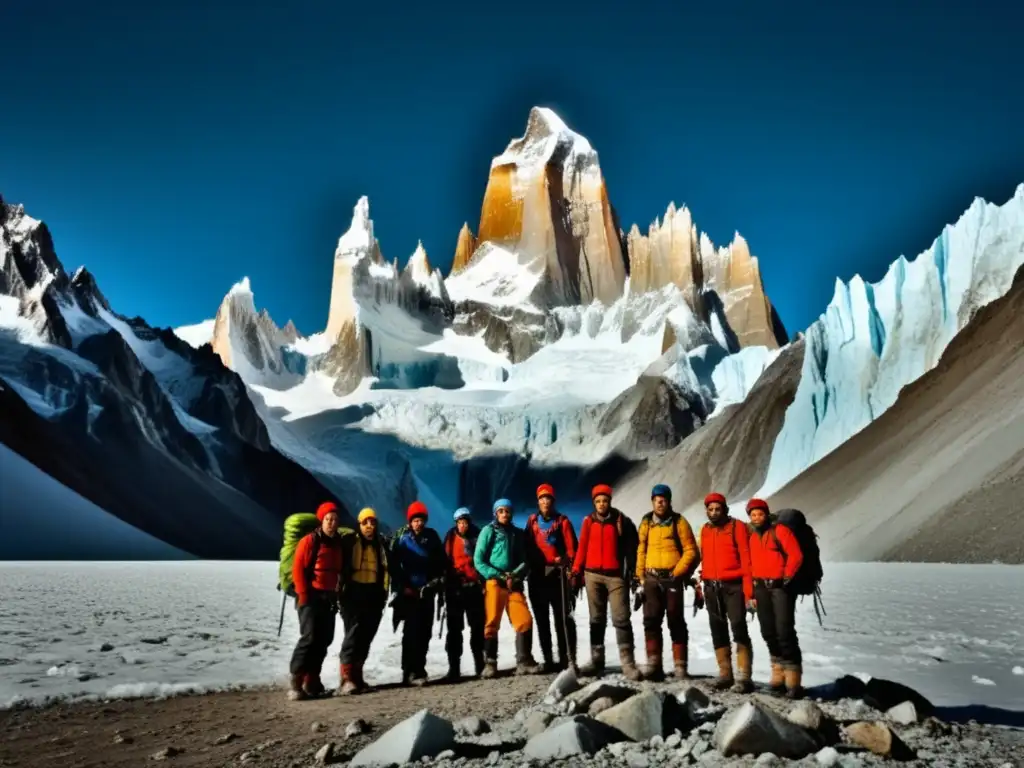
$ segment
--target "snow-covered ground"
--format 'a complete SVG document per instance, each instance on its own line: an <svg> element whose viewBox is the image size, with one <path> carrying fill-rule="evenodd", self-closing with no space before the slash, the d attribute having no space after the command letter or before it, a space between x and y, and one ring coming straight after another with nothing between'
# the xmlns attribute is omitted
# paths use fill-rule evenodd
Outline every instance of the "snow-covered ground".
<svg viewBox="0 0 1024 768"><path fill-rule="evenodd" d="M298 627L293 607L288 605L281 639L276 636L281 600L274 587L276 563L230 563L208 562L168 563L0 563L0 590L6 596L0 620L0 708L19 701L40 702L48 697L145 696L283 681ZM808 603L799 606L798 623L805 656L805 682L812 685L849 673L895 678L914 687L941 705L978 704L1021 710L1024 706L1024 568L1001 566L948 566L897 564L843 565L828 566L824 590L828 614L821 629ZM389 612L374 642L366 676L379 683L399 679L400 638L392 633ZM707 675L715 670L705 611L691 620L692 671ZM446 667L444 648L435 631L428 654L428 672L441 675ZM336 686L340 624L325 667L324 682ZM755 677L766 678L768 660L755 623ZM513 664L512 631L503 625L499 666ZM584 599L576 612L582 630L588 621ZM640 613L635 613L634 624L642 661ZM609 627L608 646L615 648ZM586 658L585 640L579 657Z"/></svg>

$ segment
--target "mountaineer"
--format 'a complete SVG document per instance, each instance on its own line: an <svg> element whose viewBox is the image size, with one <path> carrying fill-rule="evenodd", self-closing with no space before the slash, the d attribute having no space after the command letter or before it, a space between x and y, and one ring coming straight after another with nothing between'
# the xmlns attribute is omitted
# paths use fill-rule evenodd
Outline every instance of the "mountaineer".
<svg viewBox="0 0 1024 768"><path fill-rule="evenodd" d="M515 632L516 662L516 674L537 674L541 669L532 656L532 636L533 622L523 589L523 582L529 572L526 557L525 531L512 526L513 507L510 500L502 498L493 503L494 520L482 529L475 549L474 560L475 568L485 580L485 604L486 620L484 632L484 648L485 662L481 677L492 678L497 674L498 636L502 613L506 613Z"/></svg>
<svg viewBox="0 0 1024 768"><path fill-rule="evenodd" d="M643 672L644 678L656 681L664 678L662 621L666 619L670 635L675 676L679 679L688 678L688 633L684 610L684 590L700 562L700 555L692 528L683 516L671 508L671 490L668 485L658 484L651 490L652 510L642 518L639 528L639 541L636 564L636 576L643 588L643 616L647 665Z"/></svg>
<svg viewBox="0 0 1024 768"><path fill-rule="evenodd" d="M528 589L542 654L544 672L550 672L565 669L575 661L577 641L568 576L577 548L576 534L570 521L555 509L555 494L552 485L542 484L537 488L538 512L530 515L525 528L530 564ZM553 658L550 618L553 612L558 656L557 666Z"/></svg>
<svg viewBox="0 0 1024 768"><path fill-rule="evenodd" d="M386 547L378 532L378 520L373 508L364 508L357 516L358 530L343 537L344 571L340 609L345 632L340 654L341 694L360 693L369 688L363 676L363 669L386 606L390 583L389 564Z"/></svg>
<svg viewBox="0 0 1024 768"><path fill-rule="evenodd" d="M456 683L461 677L461 658L463 650L463 635L465 624L469 624L470 636L469 643L476 675L481 675L484 667L484 633L485 617L483 580L474 565L473 558L480 531L472 522L470 509L463 507L454 512L454 525L445 536L444 545L448 568L445 589L447 639L445 644L449 667L447 679Z"/></svg>
<svg viewBox="0 0 1024 768"><path fill-rule="evenodd" d="M593 511L582 523L577 551L573 566L573 583L576 588L585 582L590 619L590 639L591 661L579 671L584 677L600 674L605 668L604 638L609 607L618 645L623 674L630 680L640 680L640 674L635 662L629 595L629 585L633 581L637 548L637 530L633 523L618 510L611 506L612 490L610 486L601 484L592 489Z"/></svg>
<svg viewBox="0 0 1024 768"><path fill-rule="evenodd" d="M790 588L790 583L799 571L804 559L797 537L786 525L772 521L767 503L757 498L749 500L746 508L751 523L750 553L756 611L762 636L768 648L771 661L771 677L769 686L773 693L785 693L791 700L801 696L802 659L795 626L796 596Z"/></svg>
<svg viewBox="0 0 1024 768"><path fill-rule="evenodd" d="M426 657L433 627L436 595L441 594L446 570L446 560L442 542L435 530L427 527L428 513L426 505L416 500L407 508L407 525L396 531L392 540L391 553L393 568L393 581L395 621L404 621L401 662L404 684L422 686L427 682Z"/></svg>
<svg viewBox="0 0 1024 768"><path fill-rule="evenodd" d="M300 635L291 658L290 669L291 674L289 698L295 700L323 696L326 692L320 678L322 666L334 637L336 612L342 575L343 558L342 537L338 534L339 514L338 507L332 502L324 502L317 509L316 516L321 525L301 539L295 549L292 576L296 598Z"/></svg>
<svg viewBox="0 0 1024 768"><path fill-rule="evenodd" d="M749 532L744 524L729 516L725 497L718 493L710 493L703 499L708 520L701 528L701 578L712 638L719 670L719 675L713 686L720 691L729 688L738 693L751 692L752 651L745 611L752 606L752 587L749 550ZM730 643L730 625L736 646L737 671L734 678Z"/></svg>

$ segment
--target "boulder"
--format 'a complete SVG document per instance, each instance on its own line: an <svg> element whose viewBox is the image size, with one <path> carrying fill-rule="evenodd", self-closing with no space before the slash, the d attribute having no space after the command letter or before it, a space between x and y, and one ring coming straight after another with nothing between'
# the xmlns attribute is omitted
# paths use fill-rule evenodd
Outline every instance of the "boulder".
<svg viewBox="0 0 1024 768"><path fill-rule="evenodd" d="M600 713L596 719L615 728L632 740L638 742L647 741L656 736L668 736L679 725L688 724L688 718L685 711L675 698L659 692L646 691L625 700Z"/></svg>
<svg viewBox="0 0 1024 768"><path fill-rule="evenodd" d="M566 696L580 689L580 683L573 669L570 667L558 674L552 682L547 691L547 696L551 697L554 701L558 701L562 699Z"/></svg>
<svg viewBox="0 0 1024 768"><path fill-rule="evenodd" d="M676 697L680 702L685 704L690 708L696 710L707 708L712 703L705 692L698 688L692 685L684 688L677 693Z"/></svg>
<svg viewBox="0 0 1024 768"><path fill-rule="evenodd" d="M835 744L840 741L840 733L838 724L822 711L814 702L807 700L801 700L786 715L787 720L806 729L816 735L820 745L825 746Z"/></svg>
<svg viewBox="0 0 1024 768"><path fill-rule="evenodd" d="M908 701L913 703L918 714L922 717L926 717L934 713L934 705L927 699L915 690L900 683L880 678L870 678L865 685L864 699L870 705L880 711L884 712L898 705Z"/></svg>
<svg viewBox="0 0 1024 768"><path fill-rule="evenodd" d="M880 721L853 723L845 728L846 739L853 745L866 749L880 756L900 760L914 759L914 753L891 729L886 723Z"/></svg>
<svg viewBox="0 0 1024 768"><path fill-rule="evenodd" d="M817 751L820 746L812 733L800 726L757 704L748 701L727 713L719 722L714 735L716 747L723 755L758 755L769 752L784 758L799 759Z"/></svg>
<svg viewBox="0 0 1024 768"><path fill-rule="evenodd" d="M554 715L545 711L537 710L526 716L522 723L522 729L529 739L545 731L554 719Z"/></svg>
<svg viewBox="0 0 1024 768"><path fill-rule="evenodd" d="M487 722L476 716L469 716L457 722L454 727L460 733L471 736L477 736L491 731L491 727Z"/></svg>
<svg viewBox="0 0 1024 768"><path fill-rule="evenodd" d="M529 760L548 761L558 760L577 755L592 755L607 745L624 740L624 736L613 728L588 717L579 716L551 728L531 738L523 749L523 756Z"/></svg>
<svg viewBox="0 0 1024 768"><path fill-rule="evenodd" d="M455 745L455 730L451 722L432 714L428 710L423 709L391 728L375 741L358 752L349 763L352 768L360 766L384 766L399 765L419 760L425 757L432 758Z"/></svg>
<svg viewBox="0 0 1024 768"><path fill-rule="evenodd" d="M900 725L913 725L921 721L921 717L918 712L916 707L912 701L908 700L889 709L886 713L886 717L891 721Z"/></svg>
<svg viewBox="0 0 1024 768"><path fill-rule="evenodd" d="M594 701L600 698L609 697L617 704L636 694L637 690L628 686L618 685L599 680L577 691L566 696L567 700L576 701L578 711L586 711Z"/></svg>
<svg viewBox="0 0 1024 768"><path fill-rule="evenodd" d="M829 746L822 749L815 756L815 762L824 768L833 768L839 765L840 761L840 753L833 747Z"/></svg>
<svg viewBox="0 0 1024 768"><path fill-rule="evenodd" d="M610 697L601 697L592 703L589 708L588 713L591 717L595 717L599 714L615 706L615 701Z"/></svg>

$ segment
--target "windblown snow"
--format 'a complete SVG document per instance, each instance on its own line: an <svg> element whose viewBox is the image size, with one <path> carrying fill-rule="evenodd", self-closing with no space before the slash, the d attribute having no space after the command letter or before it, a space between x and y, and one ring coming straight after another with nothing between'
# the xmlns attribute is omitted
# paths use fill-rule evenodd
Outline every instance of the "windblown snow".
<svg viewBox="0 0 1024 768"><path fill-rule="evenodd" d="M209 319L193 325L183 326L174 329L174 333L180 338L194 348L198 348L212 341L215 321L215 319Z"/></svg>

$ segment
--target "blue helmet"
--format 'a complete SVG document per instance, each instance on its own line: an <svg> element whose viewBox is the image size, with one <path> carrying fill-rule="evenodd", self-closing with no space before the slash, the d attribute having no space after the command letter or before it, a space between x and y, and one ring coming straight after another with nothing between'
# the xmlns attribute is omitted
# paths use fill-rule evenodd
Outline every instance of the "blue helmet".
<svg viewBox="0 0 1024 768"><path fill-rule="evenodd" d="M665 484L657 484L652 488L651 497L662 496L669 502L671 502L672 494L670 487Z"/></svg>
<svg viewBox="0 0 1024 768"><path fill-rule="evenodd" d="M471 510L467 507L459 507L454 513L453 518L456 522L461 519L471 517Z"/></svg>
<svg viewBox="0 0 1024 768"><path fill-rule="evenodd" d="M514 508L512 503L509 499L505 498L500 498L493 503L492 509L492 513L495 515L500 507L506 507L514 511Z"/></svg>

